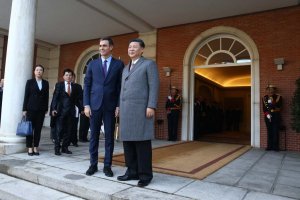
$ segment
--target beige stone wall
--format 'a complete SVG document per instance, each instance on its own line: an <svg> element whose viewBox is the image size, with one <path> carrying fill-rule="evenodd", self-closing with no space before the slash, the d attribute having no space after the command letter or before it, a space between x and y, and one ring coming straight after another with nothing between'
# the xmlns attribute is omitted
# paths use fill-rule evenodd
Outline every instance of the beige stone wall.
<svg viewBox="0 0 300 200"><path fill-rule="evenodd" d="M139 33L139 38L141 38L144 42L146 46L145 50L144 51L144 57L154 60L156 60L156 54L157 36L157 32L156 30L154 31L143 33Z"/></svg>
<svg viewBox="0 0 300 200"><path fill-rule="evenodd" d="M43 65L45 69L44 78L45 79L49 81L49 107L51 102L53 94L55 83L57 82L58 76L59 62L60 48L61 47L52 45L44 44L40 44L38 43L37 49L36 62L37 64L41 64ZM45 118L44 125L45 126L50 126L50 119L49 114L48 112Z"/></svg>

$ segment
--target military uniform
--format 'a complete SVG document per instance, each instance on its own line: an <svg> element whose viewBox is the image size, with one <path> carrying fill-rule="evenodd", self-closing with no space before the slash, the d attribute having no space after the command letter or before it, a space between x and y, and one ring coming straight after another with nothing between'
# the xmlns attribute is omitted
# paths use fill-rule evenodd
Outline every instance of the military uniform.
<svg viewBox="0 0 300 200"><path fill-rule="evenodd" d="M177 140L177 136L178 124L179 116L181 108L181 96L177 94L173 96L168 96L166 103L167 116L168 120L168 140L171 141L175 141Z"/></svg>
<svg viewBox="0 0 300 200"><path fill-rule="evenodd" d="M278 94L274 94L272 95L265 95L263 98L263 110L265 118L265 121L267 129L267 149L265 150L272 150L279 151L279 130L281 122L280 110L282 106L282 97Z"/></svg>

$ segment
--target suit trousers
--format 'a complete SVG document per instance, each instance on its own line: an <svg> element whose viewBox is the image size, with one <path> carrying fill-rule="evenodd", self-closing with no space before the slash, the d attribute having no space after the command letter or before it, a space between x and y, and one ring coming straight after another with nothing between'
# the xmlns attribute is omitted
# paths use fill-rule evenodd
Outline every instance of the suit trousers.
<svg viewBox="0 0 300 200"><path fill-rule="evenodd" d="M45 116L45 111L27 111L27 120L31 121L32 122L33 134L32 136L26 136L26 147L29 148L34 147L38 147L39 145L41 135L41 131L43 124Z"/></svg>
<svg viewBox="0 0 300 200"><path fill-rule="evenodd" d="M88 129L89 131L90 123L89 118L84 115L86 114L81 114L80 117L79 133L79 139L85 141L87 141Z"/></svg>
<svg viewBox="0 0 300 200"><path fill-rule="evenodd" d="M274 112L273 114L272 112L271 123L268 118L265 117L265 121L267 128L267 149L271 150L275 150L278 151L279 149L279 130L281 117L279 112Z"/></svg>
<svg viewBox="0 0 300 200"><path fill-rule="evenodd" d="M56 132L54 136L55 144L55 149L60 149L60 141L62 138L62 148L66 148L69 146L72 132L74 124L75 117L73 115L69 114L65 115L61 115L57 117L56 124Z"/></svg>
<svg viewBox="0 0 300 200"><path fill-rule="evenodd" d="M74 120L72 130L70 142L71 143L74 145L78 143L78 138L77 134L78 130L78 124L79 118L74 117Z"/></svg>
<svg viewBox="0 0 300 200"><path fill-rule="evenodd" d="M115 117L115 111L105 111L102 107L98 110L92 110L92 114L90 120L90 125L91 133L89 150L90 154L90 164L94 166L96 166L98 162L98 158L99 138L101 126L103 121L104 125L105 139L105 152L104 163L104 167L111 167L112 163L112 158L114 147L114 139Z"/></svg>
<svg viewBox="0 0 300 200"><path fill-rule="evenodd" d="M151 140L147 140L145 141L123 141L124 153L125 158L125 162L127 169L126 174L130 176L134 176L138 175L139 179L142 180L152 180L153 176L152 167L152 149Z"/></svg>

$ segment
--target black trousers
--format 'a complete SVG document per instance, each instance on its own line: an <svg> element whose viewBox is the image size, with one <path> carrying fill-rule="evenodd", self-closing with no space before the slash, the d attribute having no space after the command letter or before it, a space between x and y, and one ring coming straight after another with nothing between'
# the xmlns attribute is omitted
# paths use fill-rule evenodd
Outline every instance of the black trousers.
<svg viewBox="0 0 300 200"><path fill-rule="evenodd" d="M41 135L41 131L43 124L45 116L45 111L27 111L27 116L26 114L27 120L28 120L32 122L33 134L32 136L26 136L26 147L29 148L34 147L38 147L39 145Z"/></svg>
<svg viewBox="0 0 300 200"><path fill-rule="evenodd" d="M88 131L89 130L90 124L89 118L84 115L86 114L81 114L80 117L79 133L79 139L85 141L87 141Z"/></svg>
<svg viewBox="0 0 300 200"><path fill-rule="evenodd" d="M275 150L278 151L279 149L279 133L280 123L281 119L280 114L279 112L274 112L270 114L272 115L271 119L271 123L268 118L265 117L265 121L267 128L267 149L271 150Z"/></svg>
<svg viewBox="0 0 300 200"><path fill-rule="evenodd" d="M54 136L55 144L55 149L60 149L60 141L62 138L62 148L66 148L69 146L72 132L75 118L74 116L69 114L70 115L59 116L57 117L56 124L56 131Z"/></svg>
<svg viewBox="0 0 300 200"><path fill-rule="evenodd" d="M152 149L151 140L148 140L144 141L124 141L123 144L124 150L125 162L127 169L126 174L131 175L129 176L134 176L138 175L139 179L142 180L152 180L153 176L152 167Z"/></svg>
<svg viewBox="0 0 300 200"><path fill-rule="evenodd" d="M71 135L70 143L74 144L73 145L78 143L78 138L77 134L78 130L78 124L79 118L74 117L73 125Z"/></svg>
<svg viewBox="0 0 300 200"><path fill-rule="evenodd" d="M178 122L179 118L179 110L171 110L171 114L170 112L167 116L168 120L168 140L172 141L176 141L177 139Z"/></svg>

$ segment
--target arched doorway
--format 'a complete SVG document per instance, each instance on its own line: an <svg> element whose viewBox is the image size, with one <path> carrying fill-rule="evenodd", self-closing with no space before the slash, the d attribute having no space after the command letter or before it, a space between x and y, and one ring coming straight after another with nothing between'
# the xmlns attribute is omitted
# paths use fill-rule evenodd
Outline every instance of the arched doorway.
<svg viewBox="0 0 300 200"><path fill-rule="evenodd" d="M249 52L243 43L236 37L225 33L212 36L202 42L194 53L192 65L194 70L194 122L193 139L203 141L242 144L250 145L251 128L250 127L251 122L250 118L251 78L251 60Z"/></svg>
<svg viewBox="0 0 300 200"><path fill-rule="evenodd" d="M74 71L76 74L76 82L82 85L82 87L84 83L84 79L87 66L91 60L93 60L99 58L99 46L97 45L93 45L82 52L78 59L77 59Z"/></svg>
<svg viewBox="0 0 300 200"><path fill-rule="evenodd" d="M212 67L242 67L248 65L250 69L251 79L251 88L250 109L251 115L250 117L251 123L250 127L251 131L251 146L260 147L260 142L259 101L259 73L258 52L255 44L251 38L245 33L235 28L221 26L223 27L216 27L208 30L199 35L190 45L187 50L185 55L183 68L184 74L183 88L184 88L183 94L182 129L182 140L193 140L194 134L193 135L194 123L194 108L195 86L195 82L194 78L195 74L195 69L200 69L204 70ZM231 49L237 43L239 47L234 50L238 52L232 52ZM247 57L246 54L248 54L249 59L244 60L239 58ZM199 53L200 49L203 51Z"/></svg>

